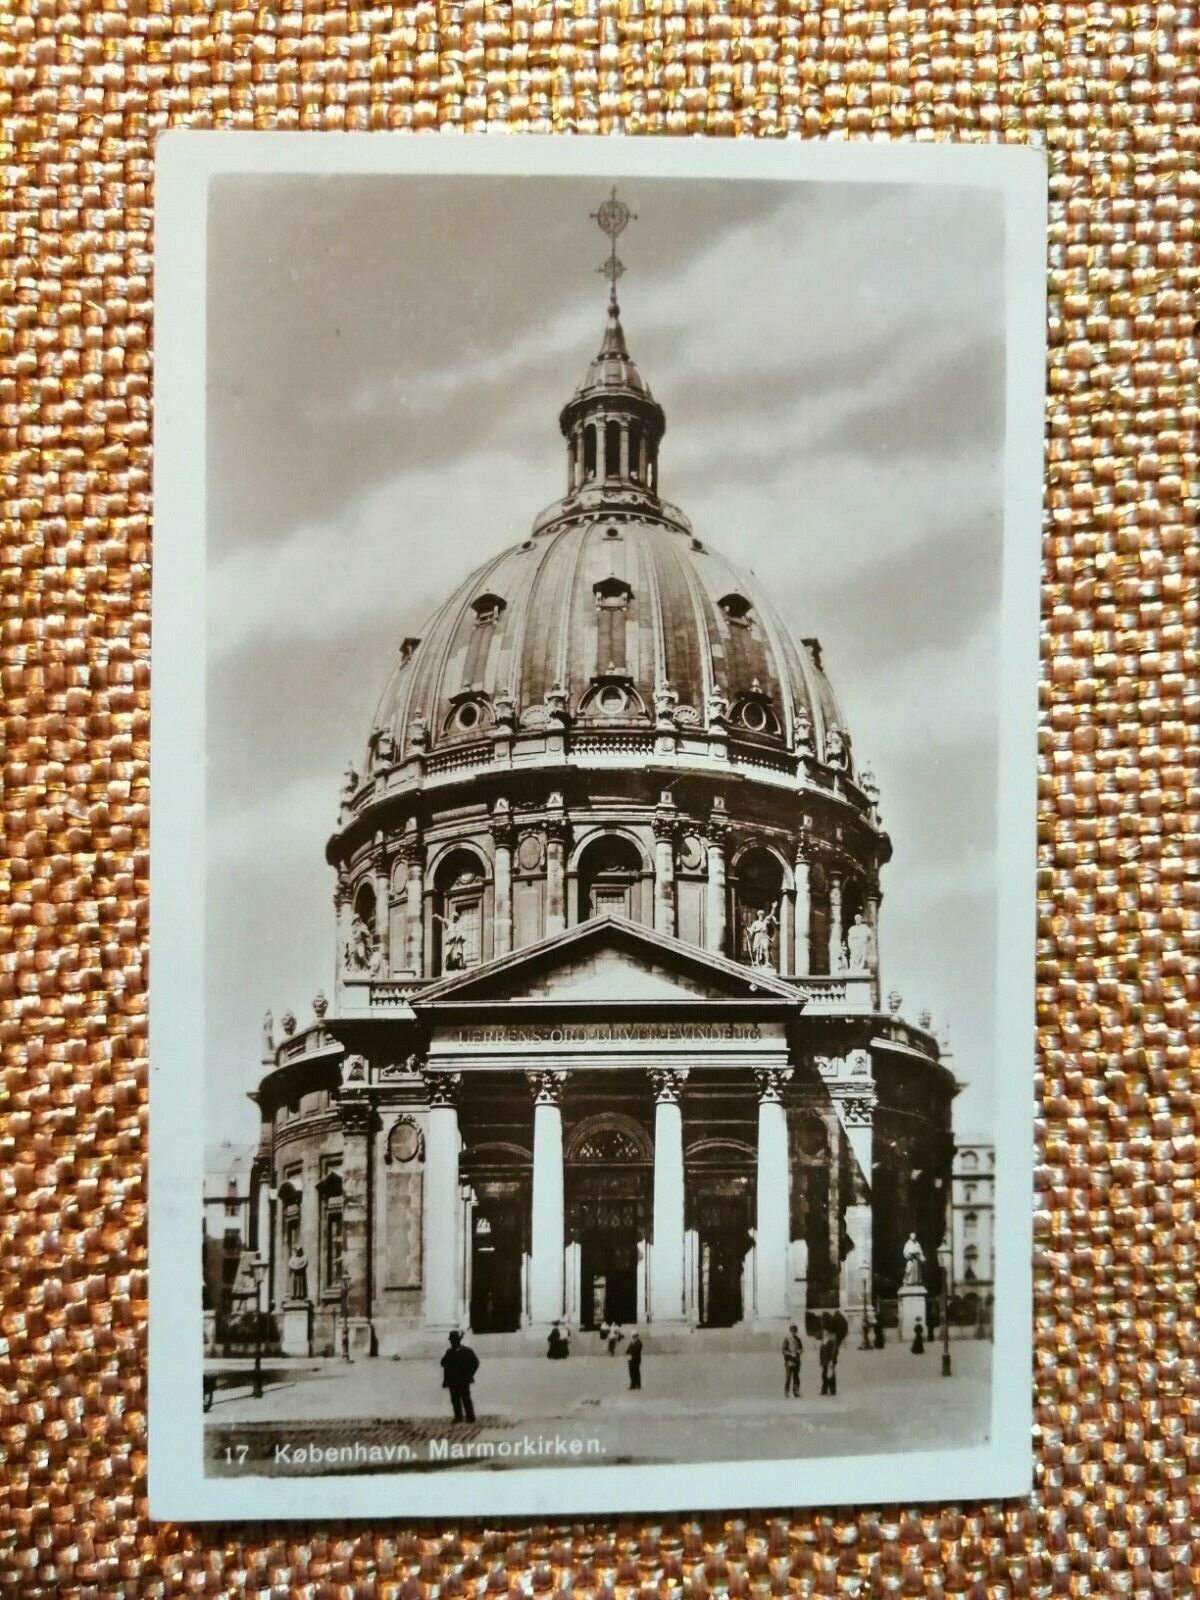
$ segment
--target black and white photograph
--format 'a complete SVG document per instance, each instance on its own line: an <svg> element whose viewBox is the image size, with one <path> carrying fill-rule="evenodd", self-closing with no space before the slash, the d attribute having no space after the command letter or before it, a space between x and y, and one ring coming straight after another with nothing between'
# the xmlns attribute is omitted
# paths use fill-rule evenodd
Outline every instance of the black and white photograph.
<svg viewBox="0 0 1200 1600"><path fill-rule="evenodd" d="M183 135L160 146L152 830L151 1496L158 1516L627 1510L1021 1493L1029 1483L1034 831L1045 181L1040 157L1020 149L723 148L663 140Z"/></svg>

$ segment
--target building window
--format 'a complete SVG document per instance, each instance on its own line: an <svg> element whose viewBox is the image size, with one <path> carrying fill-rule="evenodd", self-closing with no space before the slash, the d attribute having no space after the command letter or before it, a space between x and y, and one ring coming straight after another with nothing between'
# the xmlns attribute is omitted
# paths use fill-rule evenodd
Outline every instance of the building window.
<svg viewBox="0 0 1200 1600"><path fill-rule="evenodd" d="M595 478L597 467L597 440L595 424L589 424L584 431L584 478L589 481Z"/></svg>
<svg viewBox="0 0 1200 1600"><path fill-rule="evenodd" d="M976 1186L973 1184L966 1184L964 1191L964 1201L969 1204L973 1202L975 1198Z"/></svg>
<svg viewBox="0 0 1200 1600"><path fill-rule="evenodd" d="M626 645L626 627L629 607L633 594L629 584L617 577L609 576L594 585L597 614L597 648L596 667L599 674L624 672L627 664ZM620 714L625 702L623 697L621 704L613 714ZM606 710L602 702L600 709Z"/></svg>
<svg viewBox="0 0 1200 1600"><path fill-rule="evenodd" d="M968 1212L964 1214L963 1222L964 1236L971 1236L975 1234L977 1227L978 1219L976 1213L972 1212Z"/></svg>
<svg viewBox="0 0 1200 1600"><path fill-rule="evenodd" d="M482 921L484 878L480 863L474 855L464 851L454 851L440 866L436 875L434 905L434 975L449 973L478 965L482 958Z"/></svg>
<svg viewBox="0 0 1200 1600"><path fill-rule="evenodd" d="M749 627L752 605L748 598L738 592L730 592L721 598L718 603L730 622Z"/></svg>
<svg viewBox="0 0 1200 1600"><path fill-rule="evenodd" d="M602 836L584 850L579 862L580 908L581 919L607 915L618 915L633 921L640 920L639 894L642 863L637 847L622 835Z"/></svg>
<svg viewBox="0 0 1200 1600"><path fill-rule="evenodd" d="M340 1157L330 1157L322 1162L322 1175L318 1188L321 1210L321 1248L320 1279L322 1292L329 1294L339 1291L342 1272L343 1244L343 1189L340 1168Z"/></svg>
<svg viewBox="0 0 1200 1600"><path fill-rule="evenodd" d="M614 421L609 421L606 426L606 477L619 476L620 460L620 425Z"/></svg>
<svg viewBox="0 0 1200 1600"><path fill-rule="evenodd" d="M968 1281L976 1281L977 1277L978 1247L971 1245L964 1250L964 1278Z"/></svg>

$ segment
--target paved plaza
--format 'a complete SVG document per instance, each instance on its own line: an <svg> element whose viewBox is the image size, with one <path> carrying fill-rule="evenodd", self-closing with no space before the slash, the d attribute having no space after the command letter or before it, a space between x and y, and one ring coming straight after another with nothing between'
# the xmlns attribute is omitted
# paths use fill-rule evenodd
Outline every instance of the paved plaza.
<svg viewBox="0 0 1200 1600"><path fill-rule="evenodd" d="M782 1360L768 1353L691 1351L657 1356L648 1342L641 1391L630 1392L625 1360L577 1349L567 1361L551 1362L536 1354L488 1357L486 1340L476 1341L482 1364L474 1389L476 1424L454 1424L436 1359L264 1361L265 1394L253 1399L250 1362L208 1362L221 1384L206 1419L207 1457L217 1472L307 1472L426 1469L458 1465L517 1466L611 1462L662 1463L764 1457L805 1457L977 1445L987 1436L991 1343L955 1339L952 1377L942 1378L939 1349L932 1346L920 1357L894 1342L882 1352L857 1350L852 1334L839 1361L837 1397L822 1397L814 1341L806 1341L801 1398L784 1399Z"/></svg>

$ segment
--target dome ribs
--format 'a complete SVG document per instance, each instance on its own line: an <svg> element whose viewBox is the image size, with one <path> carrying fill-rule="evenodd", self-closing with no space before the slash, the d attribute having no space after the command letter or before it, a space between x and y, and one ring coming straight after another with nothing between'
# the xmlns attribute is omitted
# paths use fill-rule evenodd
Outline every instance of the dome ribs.
<svg viewBox="0 0 1200 1600"><path fill-rule="evenodd" d="M649 534L645 541L647 557L655 573L663 649L662 676L678 695L680 704L691 705L702 715L708 690L701 642L702 628L696 609L686 558L679 549L679 537L662 528Z"/></svg>

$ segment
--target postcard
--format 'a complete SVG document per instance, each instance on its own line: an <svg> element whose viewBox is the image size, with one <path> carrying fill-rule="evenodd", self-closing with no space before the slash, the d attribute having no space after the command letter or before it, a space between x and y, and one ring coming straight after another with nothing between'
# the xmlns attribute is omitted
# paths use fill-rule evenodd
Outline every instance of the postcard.
<svg viewBox="0 0 1200 1600"><path fill-rule="evenodd" d="M1046 167L1031 149L730 141L170 132L158 143L151 897L151 1512L166 1519L595 1513L1024 1495L1030 1484L1036 717L1044 374Z"/></svg>

